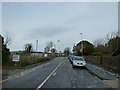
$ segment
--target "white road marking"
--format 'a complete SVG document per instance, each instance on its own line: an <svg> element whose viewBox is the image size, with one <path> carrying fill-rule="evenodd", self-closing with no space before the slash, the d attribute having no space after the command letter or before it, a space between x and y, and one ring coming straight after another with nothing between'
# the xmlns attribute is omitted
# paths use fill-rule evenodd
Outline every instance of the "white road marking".
<svg viewBox="0 0 120 90"><path fill-rule="evenodd" d="M40 90L38 89L41 88L47 81L53 74L58 68L62 62L52 71L52 73L39 85L36 89L36 90Z"/></svg>
<svg viewBox="0 0 120 90"><path fill-rule="evenodd" d="M55 76L56 74L57 73L52 74Z"/></svg>
<svg viewBox="0 0 120 90"><path fill-rule="evenodd" d="M0 83L4 82L10 79L6 79L1 81L0 82Z"/></svg>

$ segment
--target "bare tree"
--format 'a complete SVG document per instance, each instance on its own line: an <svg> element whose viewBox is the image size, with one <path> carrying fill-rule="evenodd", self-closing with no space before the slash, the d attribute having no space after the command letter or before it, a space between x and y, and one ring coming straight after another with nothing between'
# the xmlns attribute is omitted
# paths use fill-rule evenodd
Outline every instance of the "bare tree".
<svg viewBox="0 0 120 90"><path fill-rule="evenodd" d="M111 38L108 39L108 44L111 55L117 55L120 51L120 46L119 48L120 40L120 32L119 31L115 31L110 33L111 34Z"/></svg>
<svg viewBox="0 0 120 90"><path fill-rule="evenodd" d="M47 43L45 48L46 52L52 51L50 50L55 46L54 43L55 42L50 41L48 42Z"/></svg>
<svg viewBox="0 0 120 90"><path fill-rule="evenodd" d="M107 42L113 38L119 37L119 31L112 31L112 32L107 34L104 39L106 43L109 43Z"/></svg>
<svg viewBox="0 0 120 90"><path fill-rule="evenodd" d="M47 44L47 47L52 48L54 45L55 44L51 41L50 40Z"/></svg>
<svg viewBox="0 0 120 90"><path fill-rule="evenodd" d="M97 39L93 41L95 42L93 42L95 47L99 46L100 45L104 45L105 44L104 39L100 38Z"/></svg>
<svg viewBox="0 0 120 90"><path fill-rule="evenodd" d="M107 35L103 38L99 38L97 39L93 42L95 47L97 47L99 45L105 45L106 44L113 38L119 37L119 35L120 35L118 31L112 31L111 33L105 34Z"/></svg>
<svg viewBox="0 0 120 90"><path fill-rule="evenodd" d="M13 39L13 37L14 37L12 33L7 31L6 33L5 31L4 38L4 43L7 47L8 46L12 43Z"/></svg>

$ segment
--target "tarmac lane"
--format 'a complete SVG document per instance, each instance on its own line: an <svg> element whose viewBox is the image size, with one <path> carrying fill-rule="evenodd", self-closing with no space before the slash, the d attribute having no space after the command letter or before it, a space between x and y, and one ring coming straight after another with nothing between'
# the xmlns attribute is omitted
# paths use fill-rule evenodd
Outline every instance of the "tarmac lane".
<svg viewBox="0 0 120 90"><path fill-rule="evenodd" d="M40 65L33 67L25 69L24 69L20 72L14 73L14 74L9 76L6 78L3 79L5 80L0 81L1 84L2 82L2 88L36 88L41 82L42 84L42 82L53 70L61 61L60 58L55 58L55 59L51 61L44 64L45 65Z"/></svg>
<svg viewBox="0 0 120 90"><path fill-rule="evenodd" d="M68 59L66 58L65 57L62 63L59 67L49 79L41 88L110 88L110 86L98 78L93 76L91 73L89 73L88 69L85 67L79 67L73 68Z"/></svg>
<svg viewBox="0 0 120 90"><path fill-rule="evenodd" d="M15 73L7 78L1 81L0 83L2 83L2 88L32 88L33 90L37 90L41 88L111 88L108 84L91 74L87 68L77 67L78 68L73 68L70 62L67 57L57 57L59 58L54 58L53 60L42 65L40 65L23 70L20 72Z"/></svg>

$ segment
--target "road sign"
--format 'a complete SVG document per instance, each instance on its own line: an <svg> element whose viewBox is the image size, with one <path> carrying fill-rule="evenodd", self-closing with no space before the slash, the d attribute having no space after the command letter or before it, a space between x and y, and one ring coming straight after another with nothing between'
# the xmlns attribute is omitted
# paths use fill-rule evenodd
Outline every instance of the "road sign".
<svg viewBox="0 0 120 90"><path fill-rule="evenodd" d="M20 55L13 55L13 61L15 62L19 62L20 60Z"/></svg>

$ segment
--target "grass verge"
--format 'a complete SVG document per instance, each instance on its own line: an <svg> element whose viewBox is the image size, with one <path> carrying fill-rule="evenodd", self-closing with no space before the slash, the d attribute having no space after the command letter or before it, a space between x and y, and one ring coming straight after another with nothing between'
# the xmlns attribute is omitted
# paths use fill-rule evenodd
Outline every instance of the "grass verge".
<svg viewBox="0 0 120 90"><path fill-rule="evenodd" d="M23 55L25 56L20 56L20 61L18 62L13 62L12 60L12 56L10 56L10 60L9 63L2 65L2 68L5 69L14 69L25 68L27 66L39 63L51 60L53 57L49 57L51 56L47 57L35 56L27 55Z"/></svg>

